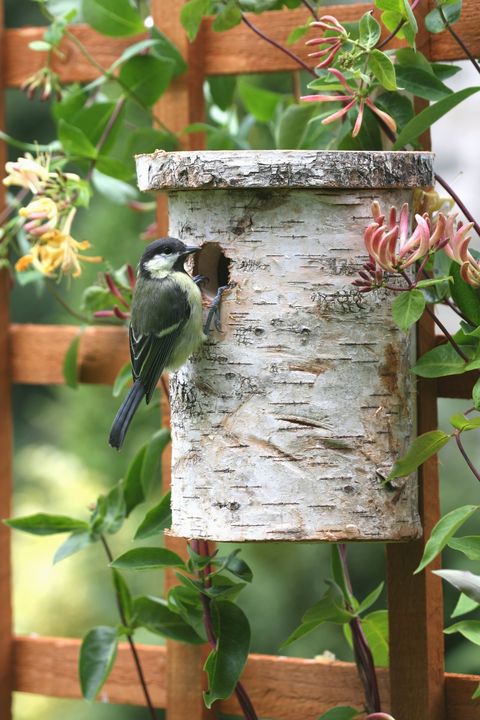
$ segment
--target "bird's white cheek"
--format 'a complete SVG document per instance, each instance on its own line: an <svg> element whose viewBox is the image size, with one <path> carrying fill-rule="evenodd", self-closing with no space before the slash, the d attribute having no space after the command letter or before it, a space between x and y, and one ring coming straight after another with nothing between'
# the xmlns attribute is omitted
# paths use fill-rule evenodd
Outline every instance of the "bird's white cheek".
<svg viewBox="0 0 480 720"><path fill-rule="evenodd" d="M172 258L158 256L153 258L145 263L145 267L148 271L152 277L156 278L163 277L166 273L170 272L173 265Z"/></svg>

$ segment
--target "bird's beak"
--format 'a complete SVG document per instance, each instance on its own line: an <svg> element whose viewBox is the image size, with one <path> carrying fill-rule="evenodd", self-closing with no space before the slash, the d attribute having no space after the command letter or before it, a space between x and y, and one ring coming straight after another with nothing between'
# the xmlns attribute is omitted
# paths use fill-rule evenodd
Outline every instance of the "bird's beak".
<svg viewBox="0 0 480 720"><path fill-rule="evenodd" d="M202 248L198 246L186 246L184 251L181 254L181 258L185 258L192 254L199 252Z"/></svg>

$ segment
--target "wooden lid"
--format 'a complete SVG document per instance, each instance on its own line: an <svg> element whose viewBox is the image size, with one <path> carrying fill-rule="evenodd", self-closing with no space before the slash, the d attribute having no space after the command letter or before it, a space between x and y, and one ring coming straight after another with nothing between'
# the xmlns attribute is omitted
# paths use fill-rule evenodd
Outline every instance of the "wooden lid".
<svg viewBox="0 0 480 720"><path fill-rule="evenodd" d="M204 190L216 188L240 189L263 188L397 188L428 187L434 184L433 169L433 154L429 152L358 151L274 150L168 152L160 150L152 154L145 154L136 156L138 184L141 191L163 190Z"/></svg>

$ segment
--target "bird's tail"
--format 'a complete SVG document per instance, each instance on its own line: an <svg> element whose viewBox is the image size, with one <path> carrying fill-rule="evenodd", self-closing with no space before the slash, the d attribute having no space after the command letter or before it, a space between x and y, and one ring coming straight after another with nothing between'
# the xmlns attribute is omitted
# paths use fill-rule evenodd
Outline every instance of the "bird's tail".
<svg viewBox="0 0 480 720"><path fill-rule="evenodd" d="M143 385L140 380L136 380L119 409L116 415L112 425L109 437L109 443L113 448L120 449L122 445L129 426L140 403L145 395L145 391Z"/></svg>

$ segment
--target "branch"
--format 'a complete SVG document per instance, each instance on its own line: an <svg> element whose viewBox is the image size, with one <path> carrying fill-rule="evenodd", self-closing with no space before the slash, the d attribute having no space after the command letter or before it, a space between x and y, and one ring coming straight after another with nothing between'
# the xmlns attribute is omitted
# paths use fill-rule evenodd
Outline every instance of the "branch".
<svg viewBox="0 0 480 720"><path fill-rule="evenodd" d="M402 19L389 35L379 44L376 45L377 49L381 49L387 45L398 33L406 23L407 21L404 17ZM412 12L416 8L420 1L421 0L413 0L411 6Z"/></svg>
<svg viewBox="0 0 480 720"><path fill-rule="evenodd" d="M444 11L441 5L439 5L438 8L446 28L455 40L465 53L468 58L475 68L478 73L480 73L480 66L477 61L475 57L470 50L463 41L461 37L458 35L449 22L444 13Z"/></svg>
<svg viewBox="0 0 480 720"><path fill-rule="evenodd" d="M317 76L313 69L311 68L297 55L272 38L267 35L252 23L246 15L242 12L242 21L257 35L268 43L287 55L301 66L305 70L311 74L315 79Z"/></svg>
<svg viewBox="0 0 480 720"><path fill-rule="evenodd" d="M460 432L458 431L454 433L454 434L457 445L465 461L472 472L476 479L480 482L480 473L475 467L467 454L460 437Z"/></svg>
<svg viewBox="0 0 480 720"><path fill-rule="evenodd" d="M150 696L138 653L132 634L128 634L127 638L136 668L138 677L141 685L150 716L152 720L157 720L156 712ZM124 612L118 592L116 592L116 601L119 614L122 624L126 627L128 627L127 619ZM112 563L114 559L104 534L99 536L109 562Z"/></svg>
<svg viewBox="0 0 480 720"><path fill-rule="evenodd" d="M126 96L122 95L118 100L96 146L97 151L99 154L107 140L126 102ZM94 172L98 158L94 158L88 171L86 178L87 181L90 181Z"/></svg>
<svg viewBox="0 0 480 720"><path fill-rule="evenodd" d="M435 178L438 183L444 188L455 201L455 202L468 220L474 224L474 227L478 235L480 236L480 225L475 219L471 212L467 209L465 205L453 189L447 182L444 178L437 173L435 173Z"/></svg>
<svg viewBox="0 0 480 720"><path fill-rule="evenodd" d="M314 7L310 4L309 0L302 0L302 1L305 6L309 11L316 21L320 20L319 19L319 16L317 12Z"/></svg>

